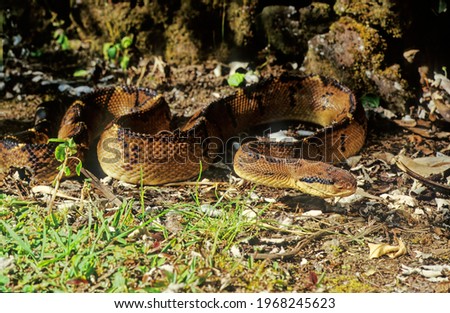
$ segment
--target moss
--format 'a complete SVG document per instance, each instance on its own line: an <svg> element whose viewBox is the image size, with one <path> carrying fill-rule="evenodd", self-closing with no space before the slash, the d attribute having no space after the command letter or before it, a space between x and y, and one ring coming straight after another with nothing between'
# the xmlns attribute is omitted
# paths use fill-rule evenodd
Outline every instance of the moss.
<svg viewBox="0 0 450 313"><path fill-rule="evenodd" d="M323 285L324 285L328 288L327 292L346 293L356 293L375 292L377 288L367 283L361 282L357 277L348 275L342 275L340 276L336 276L332 278L327 278L323 281Z"/></svg>
<svg viewBox="0 0 450 313"><path fill-rule="evenodd" d="M314 37L310 42L304 65L306 71L312 73L318 73L335 78L345 83L354 90L357 90L372 85L367 76L367 72L380 68L384 59L384 51L386 46L384 41L375 29L364 25L349 17L342 17L331 25L328 33Z"/></svg>
<svg viewBox="0 0 450 313"><path fill-rule="evenodd" d="M385 62L386 42L377 29L362 23L348 16L342 16L339 20L332 24L328 33L314 37L309 43L309 48L303 66L308 73L317 73L338 79L349 87L359 96L365 93L373 93L381 96L388 105L388 107L396 112L404 112L404 102L412 96L407 90L408 83L401 76L399 64L386 67Z"/></svg>
<svg viewBox="0 0 450 313"><path fill-rule="evenodd" d="M349 17L341 17L337 22L332 24L329 31L338 34L345 34L346 31L355 32L358 37L362 39L362 46L354 44L350 51L346 51L346 53L350 53L355 59L355 63L360 64L369 63L376 68L380 67L381 63L384 59L384 51L386 48L385 42L376 29L364 25Z"/></svg>
<svg viewBox="0 0 450 313"><path fill-rule="evenodd" d="M400 38L402 33L398 15L394 9L395 3L391 0L383 0L379 1L369 0L337 0L334 6L334 9L337 14L342 16L346 15L354 18L360 23L381 29L395 38Z"/></svg>

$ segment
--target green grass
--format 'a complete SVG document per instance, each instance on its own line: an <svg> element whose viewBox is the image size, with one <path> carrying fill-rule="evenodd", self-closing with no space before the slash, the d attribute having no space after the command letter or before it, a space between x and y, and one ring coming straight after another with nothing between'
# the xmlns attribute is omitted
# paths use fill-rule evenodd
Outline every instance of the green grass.
<svg viewBox="0 0 450 313"><path fill-rule="evenodd" d="M302 219L284 226L282 221L288 216L295 219L297 212L285 212L274 204L252 198L253 191L212 190L198 184L184 186L179 201L166 201L164 195L177 191L177 187L169 190L157 187L140 187L117 208L108 209L93 201L89 194L82 197L85 202L76 201L70 208L58 208L59 198L51 211L41 203L22 200L0 193L0 292L161 292L169 289L178 292L270 292L313 291L325 281L331 282L328 270L316 271L315 250L328 235L359 247L364 245L365 237L377 229L365 230L348 223L336 226L328 225L326 220L316 219ZM272 244L263 244L262 238L283 239L285 251L294 251L297 243L304 242L301 253L291 260L263 259L254 259L255 252L268 253ZM330 265L344 253L344 249L335 249L330 252ZM303 257L309 260L307 265L300 264ZM157 195L163 196L155 202ZM348 232L354 227L354 232Z"/></svg>
<svg viewBox="0 0 450 313"><path fill-rule="evenodd" d="M241 249L271 222L261 217L269 204L261 204L256 217L248 218L242 215L244 210L248 210L246 197L225 200L223 196L209 207L220 214L214 215L202 211L197 188L192 193L192 202L180 203L156 210L143 211L145 192L141 192L137 203L132 199L123 203L118 209L111 211L99 208L91 203L83 205L83 213L76 209L67 210L54 209L50 215L48 209L34 202L20 201L13 197L0 194L0 260L12 259L11 264L0 269L0 292L40 292L44 291L61 292L161 292L170 287L178 291L235 291L288 290L286 270L277 266L277 262L254 260ZM178 231L171 231L165 225L171 214L181 223Z"/></svg>

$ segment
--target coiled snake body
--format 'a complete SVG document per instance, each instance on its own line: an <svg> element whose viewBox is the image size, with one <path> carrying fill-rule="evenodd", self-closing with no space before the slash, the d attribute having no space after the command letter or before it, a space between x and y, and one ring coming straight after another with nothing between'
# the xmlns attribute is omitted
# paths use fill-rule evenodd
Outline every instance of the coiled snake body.
<svg viewBox="0 0 450 313"><path fill-rule="evenodd" d="M351 91L334 80L318 76L303 76L285 74L242 89L235 94L213 102L198 112L181 128L173 127L170 110L163 97L148 89L122 86L100 89L74 102L66 112L59 127L58 138L74 138L78 148L77 157L83 158L94 138L100 136L97 146L97 153L101 167L107 175L126 182L153 185L190 179L206 168L224 152L226 141L231 137L255 125L283 120L301 121L316 124L323 127L313 135L296 142L275 143L263 140L244 143L234 156L234 171L243 178L266 185L299 189L303 192L322 197L345 196L353 193L356 188L355 178L348 172L332 165L358 152L364 143L366 134L366 121L363 108L357 104ZM55 178L58 163L54 157L55 143L47 143L48 137L45 133L34 131L24 136L7 136L0 140L0 172L6 172L12 167L25 167L30 169L36 179L47 181Z"/></svg>

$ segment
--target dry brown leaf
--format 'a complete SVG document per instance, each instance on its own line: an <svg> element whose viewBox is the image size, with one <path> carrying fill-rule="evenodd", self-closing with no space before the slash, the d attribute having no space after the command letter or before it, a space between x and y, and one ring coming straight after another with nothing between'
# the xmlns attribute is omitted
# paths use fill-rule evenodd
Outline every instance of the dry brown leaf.
<svg viewBox="0 0 450 313"><path fill-rule="evenodd" d="M444 119L445 120L448 122L450 122L450 105L444 102L442 97L436 95L436 93L434 93L432 97L436 106L436 108Z"/></svg>
<svg viewBox="0 0 450 313"><path fill-rule="evenodd" d="M403 171L413 178L418 180L425 185L434 189L444 194L450 194L450 187L447 182L447 184L440 183L428 178L429 176L438 174L442 174L450 168L450 157L446 156L418 158L413 160L402 155L398 155L396 161L396 165Z"/></svg>
<svg viewBox="0 0 450 313"><path fill-rule="evenodd" d="M442 138L450 138L450 132L446 132L442 131L444 132L438 132L435 134L437 138L441 139Z"/></svg>
<svg viewBox="0 0 450 313"><path fill-rule="evenodd" d="M384 152L375 152L371 155L376 158L384 161L389 164L391 163L391 161L394 157L394 155L388 152L382 151Z"/></svg>
<svg viewBox="0 0 450 313"><path fill-rule="evenodd" d="M411 49L409 50L408 50L403 53L403 57L408 61L406 62L413 63L415 57L418 52L420 52L420 50L416 49Z"/></svg>
<svg viewBox="0 0 450 313"><path fill-rule="evenodd" d="M371 243L368 243L369 249L369 259L379 258L380 257L384 255L386 255L390 257L391 258L396 258L405 254L406 254L407 250L405 245L401 238L395 238L395 240L398 245L396 246L389 245L384 243L375 244Z"/></svg>
<svg viewBox="0 0 450 313"><path fill-rule="evenodd" d="M361 155L355 155L357 156L348 157L346 161L348 165L352 168L356 166L358 164L362 157Z"/></svg>
<svg viewBox="0 0 450 313"><path fill-rule="evenodd" d="M417 121L417 125L421 127L431 128L432 126L432 125L431 121L424 120L422 119L418 119Z"/></svg>
<svg viewBox="0 0 450 313"><path fill-rule="evenodd" d="M428 177L432 175L439 174L443 173L450 168L450 157L444 155L437 157L427 157L412 159L406 156L402 155L397 155L397 164L402 170L406 171L405 167L414 172L424 177Z"/></svg>
<svg viewBox="0 0 450 313"><path fill-rule="evenodd" d="M393 120L395 123L401 127L409 128L414 127L417 125L417 122L413 119L409 117L407 118L399 119L395 119Z"/></svg>
<svg viewBox="0 0 450 313"><path fill-rule="evenodd" d="M417 127L404 127L408 130L423 137L428 138L433 138L434 136L434 131L430 130L432 129L428 129Z"/></svg>
<svg viewBox="0 0 450 313"><path fill-rule="evenodd" d="M435 73L434 77L434 81L433 86L436 87L443 89L450 95L450 79L449 79L445 76L441 74Z"/></svg>

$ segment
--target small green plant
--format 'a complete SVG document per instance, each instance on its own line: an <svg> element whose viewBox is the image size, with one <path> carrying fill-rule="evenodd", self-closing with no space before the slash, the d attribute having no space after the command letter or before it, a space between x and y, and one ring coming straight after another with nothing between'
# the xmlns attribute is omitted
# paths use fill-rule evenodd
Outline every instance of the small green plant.
<svg viewBox="0 0 450 313"><path fill-rule="evenodd" d="M90 75L90 72L88 70L82 69L78 69L80 70L76 70L73 74L73 77L86 77Z"/></svg>
<svg viewBox="0 0 450 313"><path fill-rule="evenodd" d="M444 76L447 77L447 67L446 66L442 66L442 69L444 73Z"/></svg>
<svg viewBox="0 0 450 313"><path fill-rule="evenodd" d="M75 171L78 176L80 176L82 166L82 162L79 158L75 156L77 152L77 146L73 138L65 139L51 138L48 142L59 143L59 144L55 149L55 159L61 163L57 168L59 172L53 181L54 189L51 199L49 203L49 208L50 212L51 212L62 177L71 175L71 170L69 165L69 161L74 161L78 163L75 167Z"/></svg>
<svg viewBox="0 0 450 313"><path fill-rule="evenodd" d="M361 97L361 102L364 108L378 108L380 105L380 97L376 95L370 94L366 94Z"/></svg>
<svg viewBox="0 0 450 313"><path fill-rule="evenodd" d="M230 76L227 80L227 82L230 86L234 87L238 87L240 86L244 83L246 74L244 73L235 72L235 73Z"/></svg>
<svg viewBox="0 0 450 313"><path fill-rule="evenodd" d="M63 29L58 29L54 32L53 37L56 41L56 43L60 46L62 50L68 50L70 49L70 45L69 40Z"/></svg>
<svg viewBox="0 0 450 313"><path fill-rule="evenodd" d="M120 43L106 42L108 43L103 44L103 55L106 60L114 63L115 64L119 64L122 69L125 70L127 69L130 61L129 49L133 42L133 36L124 36L120 41Z"/></svg>
<svg viewBox="0 0 450 313"><path fill-rule="evenodd" d="M67 139L59 139L51 138L48 142L53 142L60 143L55 150L55 159L62 163L57 169L61 172L67 176L71 176L71 171L68 165L68 161L71 159L78 161L78 162L75 168L76 173L79 177L82 166L82 161L78 158L74 156L77 152L77 146L73 138Z"/></svg>

